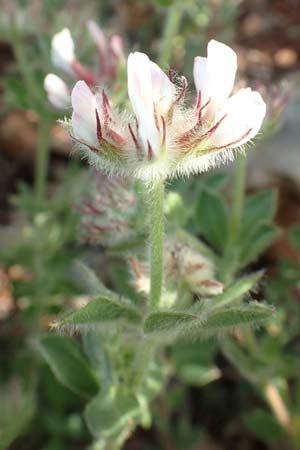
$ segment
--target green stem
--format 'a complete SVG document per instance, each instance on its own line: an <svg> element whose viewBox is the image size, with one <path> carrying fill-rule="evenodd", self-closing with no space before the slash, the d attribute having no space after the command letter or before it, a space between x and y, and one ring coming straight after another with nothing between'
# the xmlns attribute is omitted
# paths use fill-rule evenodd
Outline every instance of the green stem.
<svg viewBox="0 0 300 450"><path fill-rule="evenodd" d="M167 67L170 62L171 57L174 43L174 39L177 35L183 11L183 5L182 1L175 1L172 6L168 9L166 17L163 34L161 42L160 53L158 60L158 64L163 67Z"/></svg>
<svg viewBox="0 0 300 450"><path fill-rule="evenodd" d="M232 216L230 233L231 241L231 245L236 242L240 228L243 209L244 199L245 195L246 173L247 158L243 155L239 155L236 161L234 181L233 192L233 201Z"/></svg>
<svg viewBox="0 0 300 450"><path fill-rule="evenodd" d="M24 85L30 99L32 109L36 110L41 118L38 127L38 139L36 152L35 175L35 189L37 206L41 205L45 197L47 181L47 176L49 152L50 120L47 111L43 111L43 98L41 94L40 88L37 84L35 74L28 62L28 53L26 49L24 37L16 25L12 27L11 36L11 41L19 71L23 79Z"/></svg>
<svg viewBox="0 0 300 450"><path fill-rule="evenodd" d="M150 202L149 207L149 222L150 260L150 308L153 309L159 307L161 296L163 277L163 248L164 226L163 201L164 199L164 180L160 180L155 182L149 189L149 198Z"/></svg>
<svg viewBox="0 0 300 450"><path fill-rule="evenodd" d="M10 38L11 36L11 43L13 48L14 54L19 71L22 76L27 91L34 109L41 104L41 100L39 92L39 87L36 82L35 75L33 71L32 66L28 61L29 56L28 55L26 49L25 39L21 32L15 24L12 28Z"/></svg>
<svg viewBox="0 0 300 450"><path fill-rule="evenodd" d="M42 117L39 123L38 136L38 140L36 152L35 173L35 189L37 205L41 205L41 204L45 198L46 193L47 181L47 177L49 154L50 126L50 123L47 117Z"/></svg>
<svg viewBox="0 0 300 450"><path fill-rule="evenodd" d="M231 220L229 232L229 237L224 255L222 267L220 271L222 281L225 285L229 285L231 283L237 268L237 260L238 256L237 251L237 241L239 234L241 223L245 196L246 174L247 158L243 155L239 155L236 161L234 176L234 179L232 195L232 201Z"/></svg>
<svg viewBox="0 0 300 450"><path fill-rule="evenodd" d="M141 386L144 386L144 380L147 375L151 361L154 359L154 354L157 346L156 342L149 338L145 337L145 338L141 339L137 346L136 351L133 367L132 381L132 385L136 391L138 393Z"/></svg>

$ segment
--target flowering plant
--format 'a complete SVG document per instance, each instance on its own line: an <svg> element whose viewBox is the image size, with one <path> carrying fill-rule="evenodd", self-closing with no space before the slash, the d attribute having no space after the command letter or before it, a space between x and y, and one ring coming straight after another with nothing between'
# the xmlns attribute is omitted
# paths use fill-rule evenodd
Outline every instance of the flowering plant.
<svg viewBox="0 0 300 450"><path fill-rule="evenodd" d="M260 273L234 279L235 269L227 262L230 257L235 264L236 256L224 251L224 261L210 248L179 228L167 226L168 236L165 240L165 216L174 210L174 197L165 197L165 181L176 176L202 172L229 159L258 133L267 109L259 93L249 89L242 89L230 97L236 73L236 54L224 44L210 40L207 58L197 57L194 64L194 78L197 94L191 106L186 106L187 80L171 72L167 75L143 53L133 52L128 59L128 93L134 115L121 112L111 105L104 89L99 90L85 79L77 82L71 94L73 112L71 121L67 125L76 147L94 167L110 175L122 176L130 180L127 184L113 178L102 177L98 194L81 205L83 216L82 224L90 230L91 238L110 246L112 242L111 235L120 233L128 239L128 231L135 233L140 232L132 227L132 217L144 214L135 199L140 196L147 209L142 235L148 234L148 247L143 249L139 240L136 256L132 247L128 246L124 256L129 263L132 280L123 296L107 288L88 267L80 265L79 272L87 288L90 301L82 308L60 317L54 325L63 330L82 332L83 347L92 365L87 364L72 340L61 336L48 336L39 341L38 348L56 372L61 381L89 399L85 412L85 419L95 440L95 449L119 449L137 424L148 427L151 422L150 405L152 400L163 388L170 375L164 349L184 337L200 338L222 334L233 330L238 326L260 323L269 317L273 310L267 305L253 301L243 303L243 296L260 280ZM201 204L209 224L207 238L212 247L223 251L228 237L227 216L215 195L203 190ZM218 205L214 219L222 232L217 234L211 229L213 205ZM217 268L222 262L231 267L226 278ZM74 376L71 369L77 365L84 377ZM134 180L136 185L133 195L125 190ZM61 353L69 360L67 365L56 357Z"/></svg>

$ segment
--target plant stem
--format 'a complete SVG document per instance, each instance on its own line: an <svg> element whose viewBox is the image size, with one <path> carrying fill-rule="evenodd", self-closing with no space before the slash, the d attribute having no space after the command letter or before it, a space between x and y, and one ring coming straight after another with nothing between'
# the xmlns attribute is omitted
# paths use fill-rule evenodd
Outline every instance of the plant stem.
<svg viewBox="0 0 300 450"><path fill-rule="evenodd" d="M161 295L163 279L163 248L164 226L163 204L164 202L164 180L160 180L155 182L150 188L149 195L150 204L149 205L149 222L150 260L150 308L153 309L159 307Z"/></svg>
<svg viewBox="0 0 300 450"><path fill-rule="evenodd" d="M38 115L41 117L38 127L38 139L36 152L35 173L35 184L36 202L38 207L41 205L45 197L47 181L47 176L49 151L50 120L47 111L43 111L43 99L40 93L40 88L37 84L35 74L28 62L28 56L25 45L25 40L17 26L13 26L11 33L11 41L19 71L23 79L24 84L29 96L32 109L36 110Z"/></svg>
<svg viewBox="0 0 300 450"><path fill-rule="evenodd" d="M42 117L39 123L38 136L38 140L36 152L35 171L35 186L36 200L38 207L42 203L45 198L47 182L47 177L49 154L50 126L50 123L47 117Z"/></svg>
<svg viewBox="0 0 300 450"><path fill-rule="evenodd" d="M158 64L164 68L169 65L172 54L172 51L174 43L174 39L177 35L183 11L183 5L181 1L175 1L172 6L168 9L165 22L163 35L161 41L160 54L158 60Z"/></svg>
<svg viewBox="0 0 300 450"><path fill-rule="evenodd" d="M289 412L282 398L278 389L275 384L271 380L264 386L264 393L265 397L271 408L275 417L280 425L290 434L291 418Z"/></svg>
<svg viewBox="0 0 300 450"><path fill-rule="evenodd" d="M33 108L36 109L36 106L41 103L41 99L39 93L39 86L36 85L35 75L31 66L28 62L29 55L27 54L26 47L25 39L21 32L15 24L12 28L10 36L11 40L11 44L13 48L14 54L19 71L22 77L25 84L26 89L29 94Z"/></svg>
<svg viewBox="0 0 300 450"><path fill-rule="evenodd" d="M246 171L247 159L245 155L239 155L236 161L233 191L233 201L232 216L230 234L231 245L236 242L240 228L245 194L246 175Z"/></svg>
<svg viewBox="0 0 300 450"><path fill-rule="evenodd" d="M222 270L220 270L221 278L224 284L228 285L231 283L237 268L238 257L237 241L240 229L243 210L245 194L246 176L246 169L247 161L246 156L240 154L237 158L235 167L233 188L232 195L232 202L231 221L229 231L229 237L223 259Z"/></svg>

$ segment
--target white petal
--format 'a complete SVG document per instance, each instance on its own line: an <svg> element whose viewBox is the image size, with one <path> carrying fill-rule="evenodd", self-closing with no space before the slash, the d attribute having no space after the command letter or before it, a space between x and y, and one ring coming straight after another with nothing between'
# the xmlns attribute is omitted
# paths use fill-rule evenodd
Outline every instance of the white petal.
<svg viewBox="0 0 300 450"><path fill-rule="evenodd" d="M51 56L53 64L62 70L71 75L73 75L72 63L74 62L76 58L75 56L74 43L70 33L69 29L65 28L62 31L54 35L52 39L51 46Z"/></svg>
<svg viewBox="0 0 300 450"><path fill-rule="evenodd" d="M162 71L158 65L151 61L150 62L153 99L153 100L157 110L157 114L164 114L168 111L174 100L175 90L175 86L170 80L168 76Z"/></svg>
<svg viewBox="0 0 300 450"><path fill-rule="evenodd" d="M218 103L224 101L230 94L233 88L237 66L237 57L235 52L229 47L222 43L212 40L208 43L207 52L207 58L197 57L195 58L194 67L194 81L196 86L197 92L201 91L201 102L203 106L210 98L212 103Z"/></svg>
<svg viewBox="0 0 300 450"><path fill-rule="evenodd" d="M88 21L87 26L90 33L93 39L100 51L103 57L107 52L107 41L105 36L103 32L96 22L92 21Z"/></svg>
<svg viewBox="0 0 300 450"><path fill-rule="evenodd" d="M194 58L194 67L193 69L194 81L198 95L200 91L201 99L201 104L202 106L209 100L210 96L209 81L207 69L207 58L198 56Z"/></svg>
<svg viewBox="0 0 300 450"><path fill-rule="evenodd" d="M45 78L44 83L44 87L48 95L49 100L53 106L59 109L65 109L71 106L70 92L69 89L64 81L59 77L55 75L50 73Z"/></svg>
<svg viewBox="0 0 300 450"><path fill-rule="evenodd" d="M110 46L112 50L117 57L119 61L124 61L124 41L122 37L118 35L113 35L110 40Z"/></svg>
<svg viewBox="0 0 300 450"><path fill-rule="evenodd" d="M225 101L215 117L216 124L226 113L226 116L214 133L212 135L212 141L214 146L219 147L228 147L233 148L238 147L254 137L258 132L266 113L266 105L259 93L248 88L246 89L242 89Z"/></svg>
<svg viewBox="0 0 300 450"><path fill-rule="evenodd" d="M72 125L74 137L92 146L97 146L98 144L97 133L96 108L99 114L99 108L95 97L87 85L84 81L78 81L74 87L71 95L73 111L72 120Z"/></svg>
<svg viewBox="0 0 300 450"><path fill-rule="evenodd" d="M142 140L143 146L146 153L148 150L148 143L150 144L154 153L158 153L160 146L160 136L155 124L154 113L154 100L152 87L151 66L148 56L142 53L137 52L129 54L127 67L128 73L128 92L132 107L139 124L139 134Z"/></svg>

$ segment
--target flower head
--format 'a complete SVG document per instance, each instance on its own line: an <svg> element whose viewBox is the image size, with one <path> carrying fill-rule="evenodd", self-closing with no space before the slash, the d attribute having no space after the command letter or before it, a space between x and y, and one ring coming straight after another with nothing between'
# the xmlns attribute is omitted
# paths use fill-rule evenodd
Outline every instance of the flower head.
<svg viewBox="0 0 300 450"><path fill-rule="evenodd" d="M80 236L82 241L88 243L106 245L112 245L127 241L138 234L138 227L136 218L137 208L137 200L133 185L130 181L116 177L108 177L98 172L88 173L89 181L89 193L80 198L75 207L80 212Z"/></svg>
<svg viewBox="0 0 300 450"><path fill-rule="evenodd" d="M134 116L128 117L112 108L105 92L92 92L84 81L78 81L72 92L72 135L76 143L98 169L111 173L134 176L141 179L168 178L181 174L204 171L214 165L233 157L232 149L239 148L255 136L259 130L266 111L265 103L258 92L253 92L250 88L241 90L229 97L233 87L236 69L236 55L229 47L212 40L208 45L208 58L195 58L194 73L197 96L193 106L185 106L186 79L182 77L175 83L171 72L168 76L153 62L145 54L137 52L130 54L127 65L128 79L128 92Z"/></svg>
<svg viewBox="0 0 300 450"><path fill-rule="evenodd" d="M54 35L51 42L51 58L54 66L74 80L84 80L90 87L109 79L114 79L117 74L117 69L119 64L123 63L124 57L124 45L122 37L118 35L114 35L108 40L97 24L90 20L87 25L90 34L96 45L98 50L99 60L98 67L91 69L80 62L76 55L74 42L70 30L66 28ZM65 82L57 76L52 74L48 74L45 79L44 86L51 104L58 109L65 109L71 106L70 91Z"/></svg>

